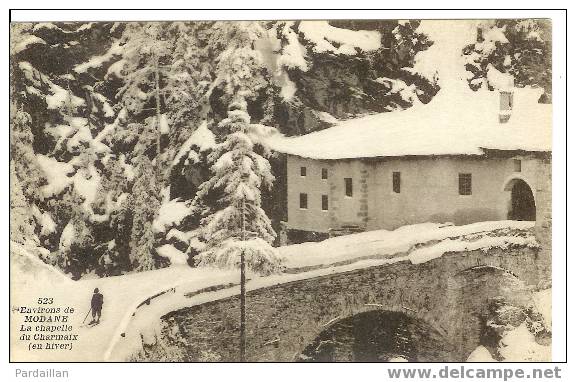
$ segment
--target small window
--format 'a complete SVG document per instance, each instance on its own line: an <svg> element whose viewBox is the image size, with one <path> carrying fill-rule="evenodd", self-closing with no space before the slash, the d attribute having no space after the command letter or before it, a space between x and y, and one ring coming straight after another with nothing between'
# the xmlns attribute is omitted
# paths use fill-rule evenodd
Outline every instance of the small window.
<svg viewBox="0 0 576 382"><path fill-rule="evenodd" d="M322 209L323 211L327 211L328 209L328 195L322 195L321 203L322 205Z"/></svg>
<svg viewBox="0 0 576 382"><path fill-rule="evenodd" d="M515 159L514 161L513 159L514 165L514 171L517 172L521 172L521 160Z"/></svg>
<svg viewBox="0 0 576 382"><path fill-rule="evenodd" d="M321 179L324 179L322 180L328 179L328 170L326 168L322 168L321 173Z"/></svg>
<svg viewBox="0 0 576 382"><path fill-rule="evenodd" d="M401 187L401 173L399 172L393 172L393 192L396 193L400 193Z"/></svg>
<svg viewBox="0 0 576 382"><path fill-rule="evenodd" d="M459 194L462 195L471 195L472 193L472 174L468 173L460 173L459 176Z"/></svg>
<svg viewBox="0 0 576 382"><path fill-rule="evenodd" d="M306 177L306 167L300 167L300 174L302 177Z"/></svg>
<svg viewBox="0 0 576 382"><path fill-rule="evenodd" d="M307 194L305 193L300 193L300 208L303 209L307 209L308 207L308 201Z"/></svg>
<svg viewBox="0 0 576 382"><path fill-rule="evenodd" d="M353 189L352 178L344 178L345 184L345 195L349 197L352 197L353 195Z"/></svg>

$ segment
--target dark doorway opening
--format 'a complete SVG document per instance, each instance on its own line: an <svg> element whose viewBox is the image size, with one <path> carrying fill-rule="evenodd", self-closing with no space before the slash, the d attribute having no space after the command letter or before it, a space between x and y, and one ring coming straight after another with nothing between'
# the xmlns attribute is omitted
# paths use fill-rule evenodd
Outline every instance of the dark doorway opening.
<svg viewBox="0 0 576 382"><path fill-rule="evenodd" d="M534 197L529 185L521 179L515 179L511 189L511 203L508 218L510 220L536 221L536 209Z"/></svg>

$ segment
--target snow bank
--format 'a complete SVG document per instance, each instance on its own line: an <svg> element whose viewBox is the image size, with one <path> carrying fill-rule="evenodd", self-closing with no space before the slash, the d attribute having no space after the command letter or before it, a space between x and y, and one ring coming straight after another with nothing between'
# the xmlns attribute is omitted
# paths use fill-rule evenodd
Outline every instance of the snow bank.
<svg viewBox="0 0 576 382"><path fill-rule="evenodd" d="M12 268L19 277L11 276L11 282L16 284L11 287L16 291L19 286L29 289L35 285L45 290L52 285L61 285L69 288L73 283L73 281L57 269L45 263L27 249L24 245L11 241L10 262ZM36 250L35 247L29 250ZM38 248L40 251L44 248Z"/></svg>
<svg viewBox="0 0 576 382"><path fill-rule="evenodd" d="M505 333L499 345L499 353L504 357L503 362L549 362L551 358L551 347L538 344L533 335L524 322L521 325Z"/></svg>
<svg viewBox="0 0 576 382"><path fill-rule="evenodd" d="M392 258L411 261L416 264L428 261L441 256L446 252L470 250L495 247L504 247L516 244L537 246L534 236L520 237L505 235L495 236L475 235L496 230L509 229L517 229L524 230L534 226L534 222L516 221L495 221L493 222L482 222L461 226L456 226L437 223L427 223L405 226L393 231L380 230L354 234L333 238L321 242L292 245L278 248L280 252L286 259L286 268L298 268L315 267L373 257ZM434 242L433 244L414 249L415 244ZM478 237L464 239L465 235L473 235Z"/></svg>
<svg viewBox="0 0 576 382"><path fill-rule="evenodd" d="M439 243L426 247L416 249L407 256L413 264L423 263L439 257L448 252L457 252L472 251L480 249L497 248L505 249L514 245L531 247L536 248L539 246L534 236L529 237L509 236L485 236L473 241L466 240L463 238L448 238L443 240Z"/></svg>

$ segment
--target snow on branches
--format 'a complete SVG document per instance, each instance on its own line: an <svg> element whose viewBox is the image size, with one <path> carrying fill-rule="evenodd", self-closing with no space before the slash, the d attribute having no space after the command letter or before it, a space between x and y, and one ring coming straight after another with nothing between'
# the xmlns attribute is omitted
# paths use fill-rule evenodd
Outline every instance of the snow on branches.
<svg viewBox="0 0 576 382"><path fill-rule="evenodd" d="M209 158L212 162L212 177L200 187L197 200L205 199L209 193L216 193L220 196L217 203L218 207L215 211L208 208L204 211L205 215L201 222L201 237L207 244L196 260L199 266L209 265L227 267L239 265L240 255L243 251L248 268L257 273L268 274L278 271L282 262L276 251L271 245L276 235L269 220L261 206L261 188L271 186L274 179L270 165L266 159L254 151L254 144L250 136L251 129L250 118L246 110L246 103L242 100L231 103L228 117L220 122L219 127L228 133L223 142L217 145Z"/></svg>

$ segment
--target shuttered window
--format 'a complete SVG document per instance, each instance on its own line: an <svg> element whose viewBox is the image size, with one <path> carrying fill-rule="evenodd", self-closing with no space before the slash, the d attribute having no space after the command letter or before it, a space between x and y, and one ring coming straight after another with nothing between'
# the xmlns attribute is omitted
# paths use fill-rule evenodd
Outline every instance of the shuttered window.
<svg viewBox="0 0 576 382"><path fill-rule="evenodd" d="M322 205L322 209L323 211L327 211L328 209L328 195L322 195L321 203Z"/></svg>
<svg viewBox="0 0 576 382"><path fill-rule="evenodd" d="M396 193L400 193L401 189L401 173L399 172L393 172L393 177L392 181L393 185L393 192Z"/></svg>
<svg viewBox="0 0 576 382"><path fill-rule="evenodd" d="M459 194L462 195L471 195L472 193L472 174L468 173L460 173L459 176Z"/></svg>
<svg viewBox="0 0 576 382"><path fill-rule="evenodd" d="M352 197L353 195L353 189L352 178L344 178L345 184L345 195L349 197Z"/></svg>
<svg viewBox="0 0 576 382"><path fill-rule="evenodd" d="M307 209L308 207L308 195L305 193L300 193L300 208L303 209Z"/></svg>

